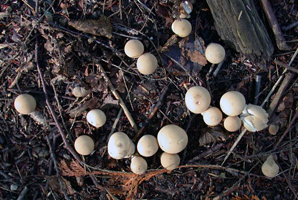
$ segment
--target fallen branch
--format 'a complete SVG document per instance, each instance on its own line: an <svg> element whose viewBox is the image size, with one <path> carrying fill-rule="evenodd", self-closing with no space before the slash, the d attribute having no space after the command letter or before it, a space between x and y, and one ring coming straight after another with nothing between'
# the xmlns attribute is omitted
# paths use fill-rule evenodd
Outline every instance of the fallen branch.
<svg viewBox="0 0 298 200"><path fill-rule="evenodd" d="M297 69L286 64L276 60L277 61L273 61L278 65L281 66L293 72L298 73L298 69Z"/></svg>

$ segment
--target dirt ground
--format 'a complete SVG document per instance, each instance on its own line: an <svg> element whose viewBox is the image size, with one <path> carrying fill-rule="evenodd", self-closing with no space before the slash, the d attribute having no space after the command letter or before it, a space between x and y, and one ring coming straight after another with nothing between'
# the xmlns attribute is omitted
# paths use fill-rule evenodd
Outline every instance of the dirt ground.
<svg viewBox="0 0 298 200"><path fill-rule="evenodd" d="M187 38L176 37L170 26L181 12L187 12L186 1L172 0L77 0L47 0L43 1L25 0L0 0L0 99L0 199L6 200L77 199L185 199L281 200L298 198L298 150L297 100L298 86L297 80L298 12L297 1L271 0L273 11L289 50L281 50L276 44L275 35L266 16L266 10L259 1L253 1L274 47L274 52L263 68L257 62L238 52L221 39L214 24L214 19L206 1L192 0L193 9L188 20L192 26L192 32ZM248 103L260 105L269 112L269 127L279 127L277 134L271 134L268 128L255 132L244 131L243 125L237 132L229 132L224 129L223 122L213 127L204 124L202 115L190 113L185 104L185 94L193 85L207 88L211 96L211 106L219 107L221 95L232 90L241 92ZM108 156L107 145L110 134L119 131L124 132L136 143L140 137L146 134L157 136L158 131L167 124L175 124L186 130L188 137L188 145L179 155L181 159L180 166L173 170L164 170L160 163L161 148L154 156L145 158L149 169L142 175L133 174L130 169L131 158L116 160ZM137 69L137 60L124 55L124 46L129 39L141 40L147 52L156 56L158 63L156 71L150 75L143 75ZM213 73L219 65L213 65L206 60L204 52L209 43L220 43L226 49L226 58L219 70ZM14 101L19 94L30 94L37 100L35 114L25 115L19 114L14 107ZM81 135L88 135L94 140L95 148L89 156L78 155L74 148L74 140ZM99 108L106 114L106 122L100 129L90 125L85 118L89 110ZM268 178L261 172L261 166L269 155L273 156L280 170L276 177ZM84 88L85 95L76 98L74 90L75 86ZM241 132L245 134L227 158L228 153Z"/></svg>

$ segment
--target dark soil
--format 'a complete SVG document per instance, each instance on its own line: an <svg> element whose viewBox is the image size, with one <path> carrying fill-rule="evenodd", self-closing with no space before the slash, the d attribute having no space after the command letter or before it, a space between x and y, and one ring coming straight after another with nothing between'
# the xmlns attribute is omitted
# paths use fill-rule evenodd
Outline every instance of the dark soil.
<svg viewBox="0 0 298 200"><path fill-rule="evenodd" d="M45 199L209 199L257 200L262 199L296 199L298 195L298 150L297 102L298 97L297 72L287 71L293 73L289 83L283 90L282 96L278 97L279 83L263 107L267 110L273 101L278 101L277 107L270 117L268 124L275 124L279 126L277 135L271 135L267 129L253 133L246 133L225 163L221 165L225 157L243 128L237 132L229 133L223 127L223 121L217 127L209 127L205 124L201 115L196 115L187 110L184 100L185 92L192 86L199 85L207 88L212 96L211 105L218 107L221 96L229 90L239 91L245 96L246 102L261 105L285 69L275 61L297 68L298 61L294 54L298 45L297 35L298 26L288 27L298 21L298 11L297 2L276 0L271 1L274 12L284 36L291 50L281 52L276 46L274 36L259 0L255 2L260 17L265 25L275 49L265 69L261 69L254 60L250 60L225 44L217 34L211 12L206 1L193 1L193 10L189 19L193 27L191 35L185 38L175 37L170 25L179 12L179 0L145 0L59 1L7 1L1 0L0 15L0 99L0 199L36 200ZM186 130L189 140L187 148L179 154L181 158L180 166L174 170L170 171L163 169L160 162L161 149L155 155L145 159L148 163L148 171L141 175L133 174L130 169L130 159L115 160L108 155L106 147L110 133L122 131L135 141L145 134L157 135L158 131L167 124L175 124ZM124 55L124 45L130 39L138 39L145 45L145 51L153 54L158 58L159 68L151 75L141 75L136 68L136 59L132 59ZM211 66L204 57L204 50L210 42L220 43L225 47L227 58L216 76L208 73ZM28 115L21 115L14 109L14 100L19 94L29 93L36 98L39 115L34 119ZM91 136L95 142L95 150L88 156L78 156L73 147L75 139L84 134ZM86 122L87 111L95 108L103 109L107 117L106 124L100 128L95 128ZM279 165L280 173L275 178L267 178L261 171L262 164L271 153ZM133 129L127 115L122 109L103 72L120 95L138 127L139 131ZM72 90L76 85L89 89L90 93L85 97L77 98L72 94ZM261 76L260 90L257 89L256 76Z"/></svg>

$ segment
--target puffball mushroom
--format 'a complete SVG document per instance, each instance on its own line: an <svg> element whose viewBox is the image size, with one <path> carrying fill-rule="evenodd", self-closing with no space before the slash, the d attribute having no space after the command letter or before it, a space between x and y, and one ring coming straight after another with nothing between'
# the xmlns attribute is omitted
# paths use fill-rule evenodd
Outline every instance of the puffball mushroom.
<svg viewBox="0 0 298 200"><path fill-rule="evenodd" d="M140 174L138 175L145 173L146 169L147 171L147 165L148 167L146 160L143 158L139 156L134 156L131 161L131 166L130 164L131 170L132 172L136 174Z"/></svg>
<svg viewBox="0 0 298 200"><path fill-rule="evenodd" d="M190 34L192 30L192 26L190 22L189 21L185 19L183 19L177 20L179 19L175 20L172 24L172 31L177 35L180 37L186 37Z"/></svg>
<svg viewBox="0 0 298 200"><path fill-rule="evenodd" d="M279 126L275 124L270 124L268 130L271 135L276 135L279 130Z"/></svg>
<svg viewBox="0 0 298 200"><path fill-rule="evenodd" d="M89 111L87 115L87 120L89 123L97 128L101 127L105 124L106 120L106 116L104 112L102 110L98 109L93 109Z"/></svg>
<svg viewBox="0 0 298 200"><path fill-rule="evenodd" d="M91 90L88 90L83 87L76 86L76 88L75 86L72 90L72 94L76 97L78 98L80 97L84 97L88 95L90 91Z"/></svg>
<svg viewBox="0 0 298 200"><path fill-rule="evenodd" d="M203 119L206 124L210 126L214 126L218 125L221 121L223 117L222 114L222 113L219 108L213 107L211 107L202 113Z"/></svg>
<svg viewBox="0 0 298 200"><path fill-rule="evenodd" d="M130 147L127 153L127 155L123 158L130 158L135 152L135 145L130 139Z"/></svg>
<svg viewBox="0 0 298 200"><path fill-rule="evenodd" d="M89 155L94 149L94 142L92 138L86 135L81 135L83 136L79 136L75 141L74 146L76 151L81 155Z"/></svg>
<svg viewBox="0 0 298 200"><path fill-rule="evenodd" d="M131 152L131 145L132 143L130 139L125 133L121 132L116 132L112 134L108 142L108 153L112 158L116 159L120 159L124 158L130 154L134 154L132 153Z"/></svg>
<svg viewBox="0 0 298 200"><path fill-rule="evenodd" d="M208 61L213 64L217 64L223 61L225 57L225 50L220 44L214 43L210 43L207 47L205 51L205 56Z"/></svg>
<svg viewBox="0 0 298 200"><path fill-rule="evenodd" d="M157 141L156 137L155 137L152 135L143 135L139 140L137 144L137 149L140 155L145 156L143 157L148 157L152 156L157 152L159 147Z"/></svg>
<svg viewBox="0 0 298 200"><path fill-rule="evenodd" d="M248 131L253 132L260 131L266 128L267 128L268 118L269 116L267 112L260 106L255 105L251 104L248 104L243 111L240 117L241 117L244 126Z"/></svg>
<svg viewBox="0 0 298 200"><path fill-rule="evenodd" d="M125 45L124 50L126 55L131 58L137 58L141 56L143 54L144 50L144 45L139 40L131 39L133 40L129 40Z"/></svg>
<svg viewBox="0 0 298 200"><path fill-rule="evenodd" d="M203 87L199 86L193 86L195 87L191 87L186 93L185 98L186 107L192 112L196 114L202 113L203 112L207 110L210 105L211 101L211 97L209 92L208 91L208 90Z"/></svg>
<svg viewBox="0 0 298 200"><path fill-rule="evenodd" d="M169 170L173 170L174 169L178 166L179 166L180 162L180 158L178 154L171 154L164 152L163 152L160 158L161 165L165 168Z"/></svg>
<svg viewBox="0 0 298 200"><path fill-rule="evenodd" d="M156 57L153 54L149 53L145 53L138 58L137 63L137 68L140 73L145 75L149 75L153 73L157 68L158 64Z"/></svg>
<svg viewBox="0 0 298 200"><path fill-rule="evenodd" d="M167 153L174 154L181 152L187 145L188 141L188 137L186 133L183 129L176 125L170 124L172 125L167 125L162 128L158 133L157 137L158 143L160 147L163 151Z"/></svg>
<svg viewBox="0 0 298 200"><path fill-rule="evenodd" d="M263 174L268 177L272 178L276 176L279 172L279 167L274 160L273 155L270 155L263 164L261 169Z"/></svg>
<svg viewBox="0 0 298 200"><path fill-rule="evenodd" d="M221 98L220 101L220 105L221 109L226 115L231 116L236 116L241 114L244 109L246 105L246 102L244 97L240 92L234 91L228 91L230 92L226 92Z"/></svg>
<svg viewBox="0 0 298 200"><path fill-rule="evenodd" d="M21 94L15 99L14 104L15 109L21 114L26 115L31 113L35 110L36 106L36 101L34 97L28 94Z"/></svg>
<svg viewBox="0 0 298 200"><path fill-rule="evenodd" d="M227 131L231 132L235 132L235 131L239 130L242 124L241 119L237 116L228 116L224 121L224 127Z"/></svg>

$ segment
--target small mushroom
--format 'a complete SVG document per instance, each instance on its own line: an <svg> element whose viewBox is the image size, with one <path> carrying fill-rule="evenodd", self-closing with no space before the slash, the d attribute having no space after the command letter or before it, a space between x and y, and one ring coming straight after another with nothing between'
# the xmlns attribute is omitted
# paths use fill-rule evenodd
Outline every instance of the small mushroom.
<svg viewBox="0 0 298 200"><path fill-rule="evenodd" d="M186 93L185 98L186 107L192 112L196 114L202 113L203 112L207 110L210 105L211 101L211 97L209 92L208 91L208 90L203 87L199 86L193 86L195 87L191 87Z"/></svg>
<svg viewBox="0 0 298 200"><path fill-rule="evenodd" d="M137 63L137 68L140 73L145 75L149 75L153 73L157 68L158 64L156 57L153 54L149 53L145 53L138 58Z"/></svg>
<svg viewBox="0 0 298 200"><path fill-rule="evenodd" d="M162 128L158 133L157 137L158 143L160 147L163 151L171 154L175 154L181 152L187 145L188 141L188 137L186 133L183 129L176 125L170 124L172 125L167 125Z"/></svg>
<svg viewBox="0 0 298 200"><path fill-rule="evenodd" d="M207 60L211 63L213 64L217 64L223 61L225 57L225 50L220 44L214 43L212 43L208 45L205 51L205 55Z"/></svg>
<svg viewBox="0 0 298 200"><path fill-rule="evenodd" d="M130 147L127 153L127 155L123 158L130 158L135 152L135 145L130 139Z"/></svg>
<svg viewBox="0 0 298 200"><path fill-rule="evenodd" d="M74 146L76 151L81 155L89 155L94 149L94 142L92 138L86 135L81 135L83 136L79 136L75 141Z"/></svg>
<svg viewBox="0 0 298 200"><path fill-rule="evenodd" d="M235 131L239 130L242 124L241 119L237 116L228 116L224 121L224 127L227 131L231 132L235 132Z"/></svg>
<svg viewBox="0 0 298 200"><path fill-rule="evenodd" d="M26 115L31 113L35 110L36 106L36 101L34 97L28 94L21 94L15 99L14 104L15 109L21 114Z"/></svg>
<svg viewBox="0 0 298 200"><path fill-rule="evenodd" d="M270 155L263 164L261 170L262 168L262 173L266 176L270 178L272 178L278 175L279 171L279 167L276 163L273 157L273 155Z"/></svg>
<svg viewBox="0 0 298 200"><path fill-rule="evenodd" d="M143 54L144 50L144 45L139 40L131 39L133 40L129 40L125 45L124 50L126 55L131 58L137 58L141 56Z"/></svg>
<svg viewBox="0 0 298 200"><path fill-rule="evenodd" d="M160 158L161 165L165 168L169 170L173 170L174 169L178 166L179 166L180 162L180 158L178 154L171 154L164 152L163 152Z"/></svg>
<svg viewBox="0 0 298 200"><path fill-rule="evenodd" d="M270 124L268 130L271 135L276 135L277 134L279 130L279 126L276 124Z"/></svg>
<svg viewBox="0 0 298 200"><path fill-rule="evenodd" d="M76 88L75 86L72 90L72 93L75 97L80 98L78 97L83 97L87 96L90 92L90 90L88 90L83 87L76 86Z"/></svg>
<svg viewBox="0 0 298 200"><path fill-rule="evenodd" d="M132 172L139 175L145 173L147 169L147 163L145 159L139 156L134 156L131 161L131 166L130 164L131 170Z"/></svg>
<svg viewBox="0 0 298 200"><path fill-rule="evenodd" d="M202 113L203 119L206 124L210 126L214 126L218 125L221 121L223 116L222 117L222 113L219 108L213 107L211 107Z"/></svg>
<svg viewBox="0 0 298 200"><path fill-rule="evenodd" d="M131 151L131 141L130 139L125 133L121 132L116 132L112 134L108 142L108 153L112 158L117 159L121 159L129 155Z"/></svg>
<svg viewBox="0 0 298 200"><path fill-rule="evenodd" d="M87 120L89 123L97 128L101 127L105 124L106 120L106 116L104 112L102 110L98 109L93 109L89 111L87 115Z"/></svg>
<svg viewBox="0 0 298 200"><path fill-rule="evenodd" d="M246 102L244 97L240 92L234 91L228 91L230 92L226 92L221 98L220 101L220 105L221 109L226 115L231 116L236 116L241 114L244 109L246 105Z"/></svg>
<svg viewBox="0 0 298 200"><path fill-rule="evenodd" d="M183 19L177 20L179 19L175 20L172 24L172 31L177 35L180 37L186 37L190 34L192 30L192 26L190 22L189 21L185 19Z"/></svg>
<svg viewBox="0 0 298 200"><path fill-rule="evenodd" d="M260 131L266 128L267 128L268 118L269 115L268 114L261 106L254 105L252 104L248 104L243 111L240 117L241 117L244 126L248 131L253 132Z"/></svg>
<svg viewBox="0 0 298 200"><path fill-rule="evenodd" d="M152 156L157 152L159 147L157 141L156 137L155 137L152 135L143 135L139 140L137 144L137 149L140 155L145 156L143 157L148 157Z"/></svg>

